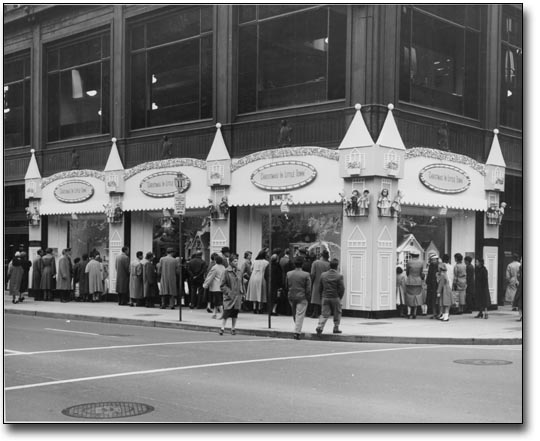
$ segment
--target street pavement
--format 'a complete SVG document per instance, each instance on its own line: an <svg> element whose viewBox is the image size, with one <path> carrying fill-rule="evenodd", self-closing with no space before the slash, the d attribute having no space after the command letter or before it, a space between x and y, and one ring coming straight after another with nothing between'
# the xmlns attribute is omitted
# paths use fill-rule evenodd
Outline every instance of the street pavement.
<svg viewBox="0 0 540 441"><path fill-rule="evenodd" d="M415 319L395 317L391 318L371 319L358 317L343 317L341 323L342 334L332 334L333 322L329 319L321 337L316 336L317 319L305 318L301 339L315 339L355 342L419 344L515 345L522 345L522 322L517 321L518 313L511 310L510 306L499 306L497 310L490 311L488 319L476 319L474 314L451 315L449 322L444 322L424 316L419 316ZM217 333L222 321L214 319L205 309L196 309L182 308L182 321L178 310L154 308L121 306L114 302L85 303L73 301L62 303L57 299L53 302L36 301L32 298L25 297L24 302L13 304L10 296L5 291L4 300L4 313L110 323L182 329L213 332ZM284 338L293 338L293 321L291 316L272 316L269 323L269 315L260 315L249 312L240 312L237 324L237 334ZM226 327L230 328L231 323L229 319Z"/></svg>

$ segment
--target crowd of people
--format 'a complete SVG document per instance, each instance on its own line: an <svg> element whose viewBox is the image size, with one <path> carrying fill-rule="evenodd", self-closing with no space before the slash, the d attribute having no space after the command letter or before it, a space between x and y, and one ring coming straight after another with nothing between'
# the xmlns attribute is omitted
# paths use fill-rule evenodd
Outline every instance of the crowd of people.
<svg viewBox="0 0 540 441"><path fill-rule="evenodd" d="M328 318L332 317L334 324L333 332L340 334L341 302L345 290L338 259L330 259L328 250L323 249L319 256L307 249L288 250L262 248L253 260L251 251L245 251L242 265L239 265L239 256L226 247L211 255L209 264L204 260L202 251L195 251L186 262L171 248L167 248L165 256L159 258L152 252L137 251L132 261L129 256L129 248L125 246L115 260L116 278L116 290L119 305L176 309L180 302L191 309L206 309L215 319L222 320L221 335L224 331L227 319L231 318L231 330L234 334L238 312L293 316L294 337L299 340L305 316L319 320L315 331L321 336ZM488 282L488 273L482 258L475 259L475 267L471 257L456 252L453 265L449 255L430 254L427 266L413 252L405 268L398 266L396 270L396 305L401 317L415 319L419 313L448 323L450 314L478 312L475 318L488 318L491 301ZM109 290L108 270L97 250L72 260L70 248L63 249L57 264L52 248L38 250L35 258L31 262L24 251L16 252L8 267L7 276L8 286L13 303L24 302L24 294L28 293L37 301L54 301L55 292L61 301L99 302ZM517 254L506 270L506 282L505 301L518 311L520 322L523 314L522 275L522 262ZM32 273L29 289L29 272L31 267Z"/></svg>
<svg viewBox="0 0 540 441"><path fill-rule="evenodd" d="M412 252L405 268L397 265L396 272L396 304L401 316L414 320L419 312L424 316L431 315L430 319L437 319L447 323L450 319L450 314L461 314L479 311L474 317L488 319L491 302L489 286L488 272L483 258L477 258L473 266L473 257L455 253L453 265L450 257L447 253L441 258L433 252L429 255L426 272L424 262L419 259L419 253ZM522 293L522 264L518 255L514 253L513 262L508 265L505 276L506 280L505 303L513 305L513 310L520 312L518 321L522 321L523 308Z"/></svg>

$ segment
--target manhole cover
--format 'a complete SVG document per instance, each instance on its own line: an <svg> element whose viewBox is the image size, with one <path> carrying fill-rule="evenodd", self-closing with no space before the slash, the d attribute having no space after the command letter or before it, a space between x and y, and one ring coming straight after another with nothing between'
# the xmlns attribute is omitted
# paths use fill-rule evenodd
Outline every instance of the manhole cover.
<svg viewBox="0 0 540 441"><path fill-rule="evenodd" d="M512 364L512 362L503 360L487 359L463 359L459 360L455 360L454 363L473 365L486 366L499 365L503 365Z"/></svg>
<svg viewBox="0 0 540 441"><path fill-rule="evenodd" d="M146 313L148 314L142 313L144 314L135 314L135 316L157 316L161 314L156 314Z"/></svg>
<svg viewBox="0 0 540 441"><path fill-rule="evenodd" d="M365 325L377 325L392 324L389 322L362 322L364 323L360 323L358 324Z"/></svg>
<svg viewBox="0 0 540 441"><path fill-rule="evenodd" d="M135 416L144 414L154 411L153 407L142 403L130 402L101 402L97 403L89 403L73 406L62 410L62 414L70 417L94 419L109 419Z"/></svg>

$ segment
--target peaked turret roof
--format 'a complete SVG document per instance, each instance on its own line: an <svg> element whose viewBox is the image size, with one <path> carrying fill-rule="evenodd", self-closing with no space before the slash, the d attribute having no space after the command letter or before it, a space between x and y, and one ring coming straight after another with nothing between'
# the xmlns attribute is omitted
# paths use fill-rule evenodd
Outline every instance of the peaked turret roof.
<svg viewBox="0 0 540 441"><path fill-rule="evenodd" d="M365 123L360 111L361 107L360 103L355 105L356 112L350 125L339 147L341 149L359 147L365 147L372 146L374 143Z"/></svg>
<svg viewBox="0 0 540 441"><path fill-rule="evenodd" d="M113 171L124 170L124 169L117 147L116 142L116 138L112 138L112 144L110 153L105 167L104 171Z"/></svg>
<svg viewBox="0 0 540 441"><path fill-rule="evenodd" d="M39 170L35 156L35 150L31 148L31 157L24 180L25 179L41 179L40 171Z"/></svg>
<svg viewBox="0 0 540 441"><path fill-rule="evenodd" d="M221 128L221 124L217 122L216 127L217 129L214 140L206 160L209 161L229 160L231 159L224 141L220 128Z"/></svg>
<svg viewBox="0 0 540 441"><path fill-rule="evenodd" d="M486 163L486 165L491 165L503 167L506 167L506 164L504 160L498 139L498 133L499 133L498 129L494 129L494 136L491 147Z"/></svg>
<svg viewBox="0 0 540 441"><path fill-rule="evenodd" d="M404 144L400 135L395 121L392 113L393 105L389 103L388 108L389 110L387 116L380 134L377 140L376 144L382 146L401 150L405 150Z"/></svg>

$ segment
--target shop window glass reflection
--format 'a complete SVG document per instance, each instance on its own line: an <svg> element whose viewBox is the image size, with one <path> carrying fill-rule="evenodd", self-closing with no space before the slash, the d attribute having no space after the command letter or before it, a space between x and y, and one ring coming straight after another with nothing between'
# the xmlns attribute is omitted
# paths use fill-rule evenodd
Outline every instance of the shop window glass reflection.
<svg viewBox="0 0 540 441"><path fill-rule="evenodd" d="M276 6L270 7L259 6L259 20L239 25L238 80L238 111L242 113L265 109L344 98L345 88L346 11L345 7L326 7L273 16L304 8ZM243 9L239 9L239 23L244 19ZM263 14L267 19L261 20Z"/></svg>
<svg viewBox="0 0 540 441"><path fill-rule="evenodd" d="M444 16L457 21L456 23L428 14L421 10L410 7L402 7L401 36L401 50L400 99L406 101L437 108L474 118L478 117L478 103L479 97L478 86L480 55L478 20L465 20L474 11L478 16L480 6L461 6L457 9L463 9L463 15L457 15L448 10L449 6L437 6L432 12L446 11ZM472 23L474 27L462 27L458 22Z"/></svg>
<svg viewBox="0 0 540 441"><path fill-rule="evenodd" d="M88 135L108 133L110 129L109 125L110 107L110 69L109 50L103 47L111 43L109 39L101 36L76 43L48 49L47 58L47 98L48 120L48 140L53 141Z"/></svg>
<svg viewBox="0 0 540 441"><path fill-rule="evenodd" d="M87 215L77 214L75 219L69 219L69 243L72 251L71 255L73 259L77 257L82 257L83 254L99 253L103 261L104 266L108 264L109 258L108 250L109 248L109 225L105 216L95 215Z"/></svg>

